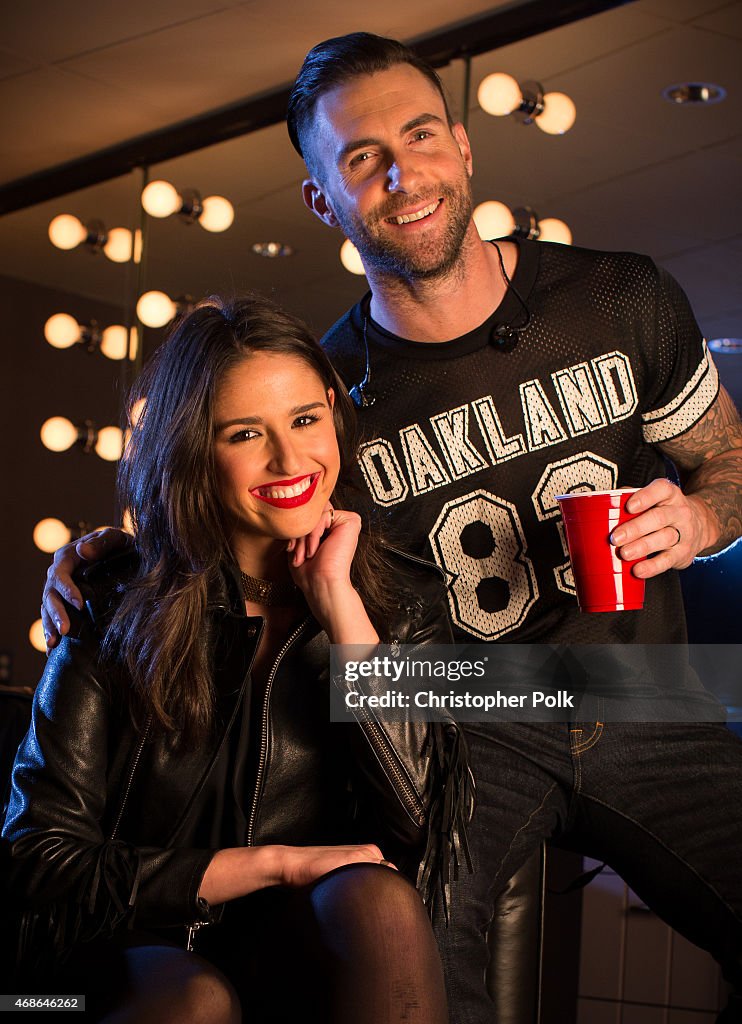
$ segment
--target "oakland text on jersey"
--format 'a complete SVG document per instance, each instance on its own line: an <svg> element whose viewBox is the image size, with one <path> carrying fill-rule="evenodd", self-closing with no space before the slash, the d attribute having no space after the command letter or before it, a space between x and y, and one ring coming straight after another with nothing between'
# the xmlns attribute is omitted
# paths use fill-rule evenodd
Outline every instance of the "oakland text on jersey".
<svg viewBox="0 0 742 1024"><path fill-rule="evenodd" d="M608 424L630 417L637 409L638 399L630 358L616 349L586 361L554 371L547 383L535 378L521 383L519 388L522 420L518 425L504 424L492 395L486 395L430 417L427 431L417 422L399 429L399 449L389 439L378 437L361 446L359 461L364 477L376 503L388 506L404 501L409 495L420 495L494 465L603 428Z"/></svg>

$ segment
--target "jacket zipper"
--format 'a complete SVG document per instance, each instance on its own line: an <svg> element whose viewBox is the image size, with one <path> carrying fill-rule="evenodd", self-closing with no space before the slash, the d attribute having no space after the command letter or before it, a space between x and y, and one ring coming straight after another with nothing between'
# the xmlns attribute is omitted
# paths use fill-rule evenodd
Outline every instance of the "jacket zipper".
<svg viewBox="0 0 742 1024"><path fill-rule="evenodd" d="M254 829L263 777L267 760L267 730L268 716L272 687L281 660L307 625L311 619L307 618L294 630L280 650L272 667L268 679L262 707L260 750L255 788L246 836L246 846L253 846Z"/></svg>
<svg viewBox="0 0 742 1024"><path fill-rule="evenodd" d="M393 747L380 725L373 718L364 707L359 717L363 717L366 727L366 734L372 747L382 762L388 775L396 784L398 794L405 809L417 826L422 827L425 823L426 818L424 806L418 795L401 768L399 760L394 752Z"/></svg>
<svg viewBox="0 0 742 1024"><path fill-rule="evenodd" d="M115 839L120 825L133 781L135 772L142 754L143 749L152 721L152 715L149 714L146 720L144 730L137 749L129 774L128 780L115 825L110 836L111 840Z"/></svg>

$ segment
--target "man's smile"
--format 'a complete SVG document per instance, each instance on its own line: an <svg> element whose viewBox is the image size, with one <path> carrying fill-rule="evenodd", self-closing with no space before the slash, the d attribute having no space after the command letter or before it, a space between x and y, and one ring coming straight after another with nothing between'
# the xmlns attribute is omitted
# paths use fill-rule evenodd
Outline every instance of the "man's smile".
<svg viewBox="0 0 742 1024"><path fill-rule="evenodd" d="M386 218L387 223L399 225L416 222L424 219L432 215L440 206L442 200L440 198L416 210L406 213L397 214Z"/></svg>

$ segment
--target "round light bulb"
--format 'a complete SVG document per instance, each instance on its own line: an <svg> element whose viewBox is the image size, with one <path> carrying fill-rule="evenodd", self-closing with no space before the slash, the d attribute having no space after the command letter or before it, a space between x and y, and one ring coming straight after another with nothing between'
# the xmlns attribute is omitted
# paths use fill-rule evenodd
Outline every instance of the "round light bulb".
<svg viewBox="0 0 742 1024"><path fill-rule="evenodd" d="M202 202L203 209L198 219L199 224L206 230L215 233L227 230L234 221L234 209L232 205L226 198L217 195L204 198Z"/></svg>
<svg viewBox="0 0 742 1024"><path fill-rule="evenodd" d="M132 535L136 535L136 532L131 512L129 508L124 508L122 515L122 519L121 528L126 532Z"/></svg>
<svg viewBox="0 0 742 1024"><path fill-rule="evenodd" d="M114 262L121 263L127 262L132 259L133 237L132 232L126 228L113 228L108 232L106 242L103 247L103 251L107 258Z"/></svg>
<svg viewBox="0 0 742 1024"><path fill-rule="evenodd" d="M133 404L129 412L129 421L134 428L137 424L146 404L146 397L139 397Z"/></svg>
<svg viewBox="0 0 742 1024"><path fill-rule="evenodd" d="M136 229L134 233L133 246L133 263L138 264L141 262L143 245L142 236L142 232L140 229Z"/></svg>
<svg viewBox="0 0 742 1024"><path fill-rule="evenodd" d="M162 327L173 319L177 311L175 304L164 292L154 290L144 293L138 301L136 309L139 320L147 326L155 328Z"/></svg>
<svg viewBox="0 0 742 1024"><path fill-rule="evenodd" d="M498 201L485 201L477 206L473 212L473 219L478 232L481 238L487 240L509 236L515 228L515 222L511 210L504 204Z"/></svg>
<svg viewBox="0 0 742 1024"><path fill-rule="evenodd" d="M59 313L50 317L46 322L44 328L44 336L48 343L55 348L64 349L71 347L81 339L81 331L79 323L70 314Z"/></svg>
<svg viewBox="0 0 742 1024"><path fill-rule="evenodd" d="M558 92L551 92L544 95L544 110L536 117L535 122L539 128L547 134L560 135L568 131L574 124L576 117L576 108L574 102L565 94Z"/></svg>
<svg viewBox="0 0 742 1024"><path fill-rule="evenodd" d="M138 332L133 326L129 333L123 325L111 325L102 331L100 349L103 355L112 360L121 360L128 357L135 358L138 346Z"/></svg>
<svg viewBox="0 0 742 1024"><path fill-rule="evenodd" d="M98 433L94 448L97 455L105 461L116 461L120 459L122 453L123 441L123 432L119 427L113 426L107 426L100 429Z"/></svg>
<svg viewBox="0 0 742 1024"><path fill-rule="evenodd" d="M72 447L78 439L78 429L72 422L64 417L56 416L46 420L42 426L40 432L41 441L46 448L54 452L60 452L65 451Z"/></svg>
<svg viewBox="0 0 742 1024"><path fill-rule="evenodd" d="M477 96L479 104L486 113L496 116L506 116L521 105L522 99L521 89L517 81L509 74L497 72L489 75L483 79L478 88Z"/></svg>
<svg viewBox="0 0 742 1024"><path fill-rule="evenodd" d="M60 547L70 541L72 535L70 529L61 520L54 518L45 518L37 523L33 531L33 541L38 549L46 553L53 553Z"/></svg>
<svg viewBox="0 0 742 1024"><path fill-rule="evenodd" d="M32 625L29 630L28 637L33 648L38 651L44 653L46 650L46 643L42 621L39 617Z"/></svg>
<svg viewBox="0 0 742 1024"><path fill-rule="evenodd" d="M49 238L53 245L63 250L71 250L86 240L88 234L87 229L77 217L67 214L57 215L50 223L48 230Z"/></svg>
<svg viewBox="0 0 742 1024"><path fill-rule="evenodd" d="M559 243L568 245L572 243L572 234L567 224L559 219L555 218L546 218L538 222L539 234L539 240Z"/></svg>
<svg viewBox="0 0 742 1024"><path fill-rule="evenodd" d="M365 270L359 252L352 242L347 238L343 243L340 249L340 260L344 268L351 273L357 275L365 275Z"/></svg>
<svg viewBox="0 0 742 1024"><path fill-rule="evenodd" d="M182 203L181 197L173 185L163 180L156 180L148 184L144 189L141 196L142 206L151 217L164 218L180 210Z"/></svg>

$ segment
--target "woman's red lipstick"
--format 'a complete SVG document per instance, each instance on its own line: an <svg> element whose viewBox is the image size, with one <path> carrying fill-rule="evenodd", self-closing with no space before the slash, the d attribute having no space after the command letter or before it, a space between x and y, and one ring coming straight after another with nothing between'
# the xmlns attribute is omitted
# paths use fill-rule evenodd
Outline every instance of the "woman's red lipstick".
<svg viewBox="0 0 742 1024"><path fill-rule="evenodd" d="M305 475L288 480L273 481L270 483L250 491L254 496L277 508L289 509L303 505L310 501L316 489L321 474L317 473ZM308 480L311 482L300 493L284 497L274 497L267 493L273 491L294 488Z"/></svg>

